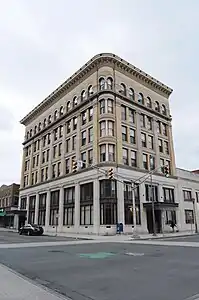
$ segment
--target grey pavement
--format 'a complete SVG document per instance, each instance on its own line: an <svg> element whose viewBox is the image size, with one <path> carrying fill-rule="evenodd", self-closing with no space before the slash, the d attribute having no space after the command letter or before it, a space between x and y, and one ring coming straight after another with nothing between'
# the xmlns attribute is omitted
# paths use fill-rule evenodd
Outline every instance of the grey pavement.
<svg viewBox="0 0 199 300"><path fill-rule="evenodd" d="M0 265L0 299L3 300L58 300L64 300L68 299L60 295L37 284L37 286L21 276L20 276L11 270L4 266Z"/></svg>
<svg viewBox="0 0 199 300"><path fill-rule="evenodd" d="M30 243L28 248L0 249L0 262L34 281L60 293L74 300L119 300L123 299L128 300L152 300L156 299L161 300L185 300L198 299L199 287L198 281L199 275L199 268L198 249L195 247L176 247L150 244L156 242L163 243L166 241L159 241L140 241L145 244L137 244L137 241L133 242L123 243L87 241L88 244L62 245L33 248Z"/></svg>

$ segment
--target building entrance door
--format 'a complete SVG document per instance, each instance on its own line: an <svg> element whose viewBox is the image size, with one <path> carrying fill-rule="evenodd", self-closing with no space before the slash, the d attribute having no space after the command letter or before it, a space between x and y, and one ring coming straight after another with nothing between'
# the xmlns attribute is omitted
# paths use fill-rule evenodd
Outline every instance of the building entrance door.
<svg viewBox="0 0 199 300"><path fill-rule="evenodd" d="M152 210L151 208L147 208L146 212L147 220L147 228L149 233L152 234L153 232L153 225ZM162 231L161 213L161 210L155 210L155 217L156 231L157 233L161 233Z"/></svg>

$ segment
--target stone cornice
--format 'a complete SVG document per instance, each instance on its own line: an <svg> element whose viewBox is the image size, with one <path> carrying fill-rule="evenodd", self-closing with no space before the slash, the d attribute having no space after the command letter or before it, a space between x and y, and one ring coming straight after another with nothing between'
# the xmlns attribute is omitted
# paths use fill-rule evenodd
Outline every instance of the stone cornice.
<svg viewBox="0 0 199 300"><path fill-rule="evenodd" d="M162 94L168 98L173 90L156 79L124 60L114 54L110 53L103 53L95 56L84 65L55 90L38 105L19 122L24 125L27 125L31 119L46 107L52 102L62 95L67 93L67 90L71 89L78 82L95 68L96 69L102 65L111 65L115 68L128 73L136 79L141 82L145 85L153 89L159 93Z"/></svg>

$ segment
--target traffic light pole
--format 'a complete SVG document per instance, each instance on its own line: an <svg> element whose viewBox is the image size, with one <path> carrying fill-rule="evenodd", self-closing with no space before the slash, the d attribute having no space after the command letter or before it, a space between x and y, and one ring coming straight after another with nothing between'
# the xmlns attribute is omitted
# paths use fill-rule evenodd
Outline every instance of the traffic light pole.
<svg viewBox="0 0 199 300"><path fill-rule="evenodd" d="M150 194L151 202L152 210L152 214L153 230L153 234L154 236L158 235L156 233L156 226L155 217L155 213L154 198L153 186L153 182L152 173L150 176L150 186L151 184L150 189Z"/></svg>

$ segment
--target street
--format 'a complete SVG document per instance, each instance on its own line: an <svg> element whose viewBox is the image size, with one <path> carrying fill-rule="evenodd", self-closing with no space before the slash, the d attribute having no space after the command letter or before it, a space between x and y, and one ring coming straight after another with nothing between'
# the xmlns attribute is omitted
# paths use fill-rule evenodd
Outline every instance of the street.
<svg viewBox="0 0 199 300"><path fill-rule="evenodd" d="M150 245L150 241L145 245L139 244L108 242L95 243L70 245L61 245L35 248L30 246L26 248L0 249L0 263L5 265L36 282L60 293L74 300L83 300L87 299L102 300L141 300L166 300L171 299L180 300L184 300L199 293L199 287L198 283L199 273L198 247L161 246L161 239L158 245ZM191 237L182 238L185 242L199 241L199 236L193 236ZM44 237L38 239L58 239L65 240L65 238L49 237ZM21 237L28 242L38 237L26 237ZM170 242L175 244L180 238L175 238ZM8 240L10 233L7 233Z"/></svg>

